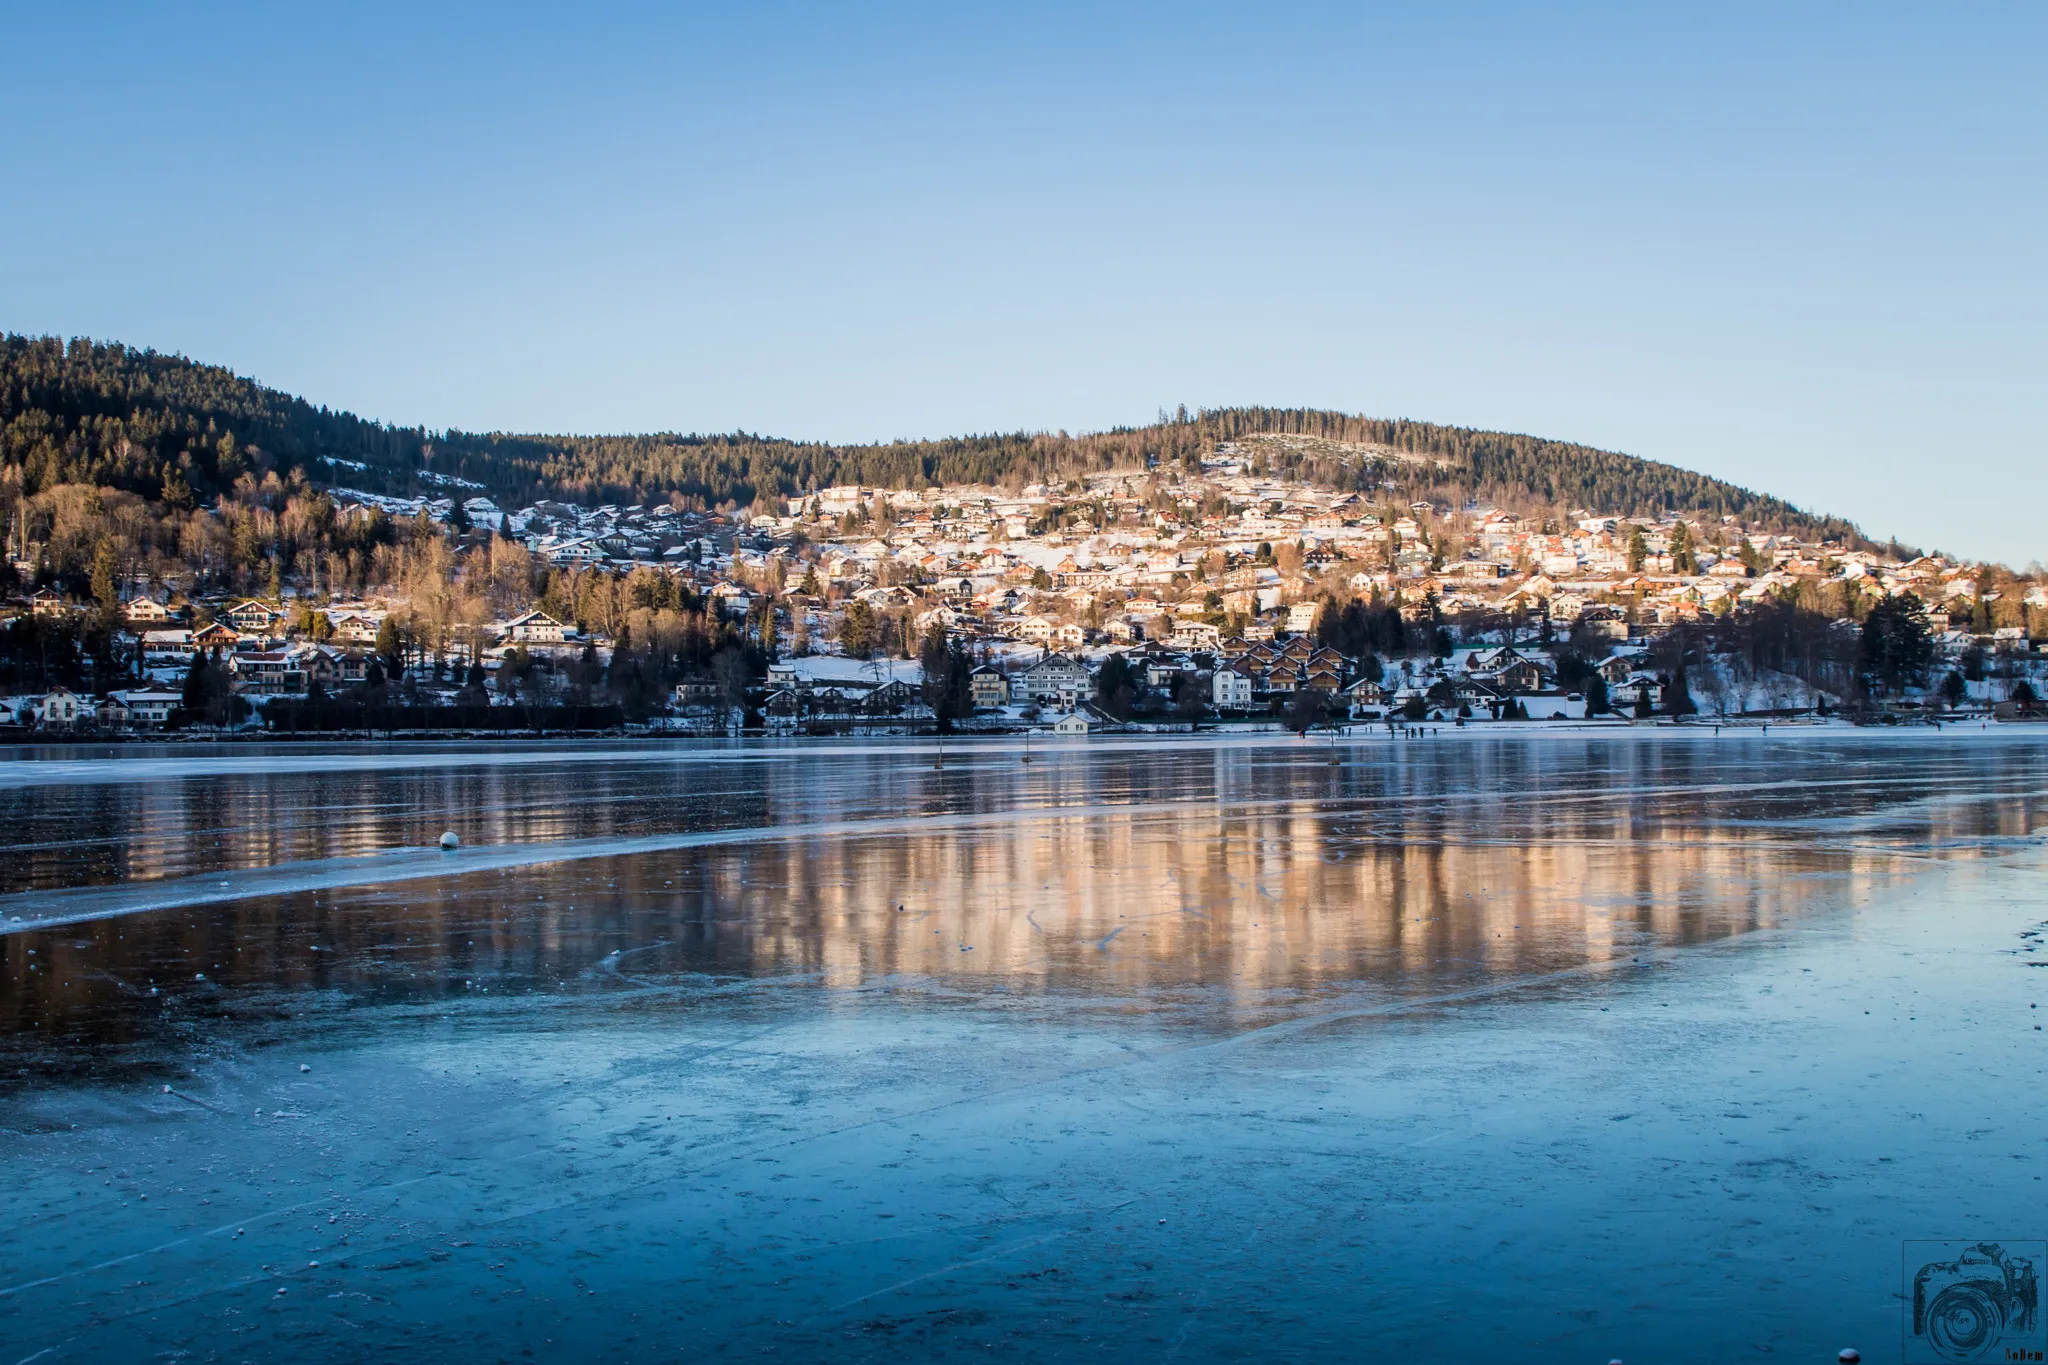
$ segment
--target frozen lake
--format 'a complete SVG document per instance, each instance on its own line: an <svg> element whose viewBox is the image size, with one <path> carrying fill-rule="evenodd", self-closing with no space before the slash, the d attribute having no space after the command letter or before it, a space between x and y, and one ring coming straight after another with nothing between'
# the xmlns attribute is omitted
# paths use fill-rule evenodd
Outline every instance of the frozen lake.
<svg viewBox="0 0 2048 1365"><path fill-rule="evenodd" d="M21 750L0 759L0 1196L0 1361L928 1359L1582 1361L1921 1359L1907 1307L1921 1239L2048 1240L2048 859L2048 736L2013 731L1773 733L1067 744L982 746L885 744Z"/></svg>

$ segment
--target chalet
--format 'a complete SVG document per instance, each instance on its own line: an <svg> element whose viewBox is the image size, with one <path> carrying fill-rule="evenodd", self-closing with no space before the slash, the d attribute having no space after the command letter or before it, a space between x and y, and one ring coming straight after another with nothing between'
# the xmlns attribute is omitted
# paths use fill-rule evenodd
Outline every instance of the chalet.
<svg viewBox="0 0 2048 1365"><path fill-rule="evenodd" d="M1506 694L1529 693L1541 688L1543 678L1540 666L1531 660L1518 658L1511 662L1471 674L1473 680L1486 683L1496 691Z"/></svg>
<svg viewBox="0 0 2048 1365"><path fill-rule="evenodd" d="M332 628L332 639L343 644L366 644L375 643L382 620L381 615L355 611L335 612L331 611L326 614Z"/></svg>
<svg viewBox="0 0 2048 1365"><path fill-rule="evenodd" d="M546 613L536 609L501 624L499 628L500 638L508 643L519 644L563 644L572 632L569 628Z"/></svg>
<svg viewBox="0 0 2048 1365"><path fill-rule="evenodd" d="M1089 714L1079 709L1061 715L1054 720L1051 727L1054 733L1066 736L1084 736L1090 733L1094 723Z"/></svg>
<svg viewBox="0 0 2048 1365"><path fill-rule="evenodd" d="M37 591L29 599L32 614L36 616L49 617L68 615L73 609L73 605L52 589L45 588Z"/></svg>
<svg viewBox="0 0 2048 1365"><path fill-rule="evenodd" d="M1610 687L1625 683L1645 665L1645 656L1640 653L1619 653L1601 661L1595 669Z"/></svg>
<svg viewBox="0 0 2048 1365"><path fill-rule="evenodd" d="M1349 715L1358 719L1378 719L1384 714L1387 703L1387 693L1380 683L1366 678L1360 678L1338 692L1339 701L1346 707Z"/></svg>
<svg viewBox="0 0 2048 1365"><path fill-rule="evenodd" d="M125 604L124 617L131 625L148 626L170 621L172 613L161 603L147 597L138 597Z"/></svg>
<svg viewBox="0 0 2048 1365"><path fill-rule="evenodd" d="M192 632L191 643L195 649L203 651L218 649L234 650L242 639L242 633L224 622L216 621Z"/></svg>
<svg viewBox="0 0 2048 1365"><path fill-rule="evenodd" d="M266 635L281 625L284 619L284 612L266 603L254 600L249 600L237 604L226 612L223 619L244 635Z"/></svg>
<svg viewBox="0 0 2048 1365"><path fill-rule="evenodd" d="M324 689L333 689L343 683L341 661L345 657L342 652L325 646L309 646L299 651L302 671L308 691L316 683Z"/></svg>

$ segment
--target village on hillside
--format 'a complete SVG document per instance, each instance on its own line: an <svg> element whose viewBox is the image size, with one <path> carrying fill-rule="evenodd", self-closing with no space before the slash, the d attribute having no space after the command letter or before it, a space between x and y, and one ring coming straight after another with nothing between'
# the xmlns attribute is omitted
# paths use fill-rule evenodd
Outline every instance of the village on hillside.
<svg viewBox="0 0 2048 1365"><path fill-rule="evenodd" d="M2048 676L2048 582L1999 569L1768 532L1725 518L1630 519L1593 507L1534 512L1432 500L1397 504L1272 477L1255 438L1217 446L1210 459L1010 489L829 487L741 510L536 504L508 512L456 477L423 475L436 495L402 499L333 486L315 494L247 486L205 513L222 549L138 566L103 552L85 593L63 590L27 517L9 529L9 560L24 590L7 606L13 689L0 698L0 727L16 733L586 729L628 725L689 734L1039 729L1061 734L1201 726L1715 720L1842 716L1862 721L2036 718ZM358 535L365 553L265 557L265 543L297 514Z"/></svg>

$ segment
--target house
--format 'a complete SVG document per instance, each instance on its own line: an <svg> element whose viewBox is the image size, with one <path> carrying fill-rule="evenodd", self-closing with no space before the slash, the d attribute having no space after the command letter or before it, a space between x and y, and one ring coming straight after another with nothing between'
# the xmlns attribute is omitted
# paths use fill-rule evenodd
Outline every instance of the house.
<svg viewBox="0 0 2048 1365"><path fill-rule="evenodd" d="M1085 711L1076 710L1064 714L1056 718L1051 727L1054 733L1061 735L1075 735L1084 736L1090 733L1093 723L1089 715Z"/></svg>
<svg viewBox="0 0 2048 1365"><path fill-rule="evenodd" d="M171 714L182 706L182 695L174 690L145 688L117 691L109 694L110 700L119 703L126 713L126 725L131 728L159 728L167 722Z"/></svg>
<svg viewBox="0 0 2048 1365"><path fill-rule="evenodd" d="M302 670L308 690L315 684L330 690L340 683L342 652L321 646L310 646L299 650Z"/></svg>
<svg viewBox="0 0 2048 1365"><path fill-rule="evenodd" d="M194 632L184 629L159 629L142 631L139 638L141 654L146 664L185 663L195 648Z"/></svg>
<svg viewBox="0 0 2048 1365"><path fill-rule="evenodd" d="M148 626L165 622L171 619L171 613L163 604L147 597L138 597L127 603L124 609L125 619L132 624Z"/></svg>
<svg viewBox="0 0 2048 1365"><path fill-rule="evenodd" d="M62 616L68 614L73 608L61 595L50 589L46 588L37 591L29 598L33 616Z"/></svg>
<svg viewBox="0 0 2048 1365"><path fill-rule="evenodd" d="M1504 693L1532 692L1542 684L1542 670L1536 662L1520 654L1508 645L1489 651L1476 651L1466 657L1465 668L1473 678L1489 683L1497 691Z"/></svg>
<svg viewBox="0 0 2048 1365"><path fill-rule="evenodd" d="M1378 719L1383 715L1387 702L1387 694L1379 683L1365 678L1361 678L1339 691L1338 698L1353 718L1364 719Z"/></svg>
<svg viewBox="0 0 2048 1365"><path fill-rule="evenodd" d="M718 583L712 590L710 596L719 614L728 619L743 620L749 615L754 599L753 593L728 580Z"/></svg>
<svg viewBox="0 0 2048 1365"><path fill-rule="evenodd" d="M1252 681L1249 675L1234 668L1218 668L1212 676L1212 704L1219 710L1248 710L1253 704L1253 692Z"/></svg>
<svg viewBox="0 0 2048 1365"><path fill-rule="evenodd" d="M302 662L295 650L237 652L228 661L229 673L243 691L267 696L296 694L305 691L305 674Z"/></svg>
<svg viewBox="0 0 2048 1365"><path fill-rule="evenodd" d="M1296 603L1289 608L1285 627L1288 631L1299 634L1313 630L1321 613L1321 602L1313 600Z"/></svg>
<svg viewBox="0 0 2048 1365"><path fill-rule="evenodd" d="M516 644L563 644L571 633L569 628L546 613L536 609L501 624L499 628L501 639Z"/></svg>
<svg viewBox="0 0 2048 1365"><path fill-rule="evenodd" d="M972 704L978 709L993 709L1008 705L1010 698L1010 686L1008 678L1001 670L989 665L982 665L972 670L969 677Z"/></svg>
<svg viewBox="0 0 2048 1365"><path fill-rule="evenodd" d="M1596 670L1610 687L1626 683L1634 673L1640 669L1646 661L1644 655L1638 651L1613 655L1596 665Z"/></svg>
<svg viewBox="0 0 2048 1365"><path fill-rule="evenodd" d="M91 703L66 688L59 686L35 700L33 714L35 723L45 730L70 730L93 719L94 713Z"/></svg>
<svg viewBox="0 0 2048 1365"><path fill-rule="evenodd" d="M285 616L282 611L260 601L249 600L237 604L226 612L223 619L244 635L265 635L283 622Z"/></svg>
<svg viewBox="0 0 2048 1365"><path fill-rule="evenodd" d="M201 651L220 649L232 650L238 645L242 637L241 633L225 623L216 621L193 632L191 638L192 647Z"/></svg>
<svg viewBox="0 0 2048 1365"><path fill-rule="evenodd" d="M328 612L328 618L333 630L332 638L340 644L370 644L375 642L382 619L381 615L359 612Z"/></svg>
<svg viewBox="0 0 2048 1365"><path fill-rule="evenodd" d="M1050 654L1018 675L1012 684L1012 692L1035 704L1055 701L1070 704L1072 700L1086 695L1093 687L1093 676L1083 664L1063 654Z"/></svg>

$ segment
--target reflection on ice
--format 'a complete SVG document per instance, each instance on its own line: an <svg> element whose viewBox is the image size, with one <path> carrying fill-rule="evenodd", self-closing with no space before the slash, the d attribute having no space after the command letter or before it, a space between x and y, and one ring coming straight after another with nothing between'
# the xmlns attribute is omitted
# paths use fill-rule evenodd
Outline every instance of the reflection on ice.
<svg viewBox="0 0 2048 1365"><path fill-rule="evenodd" d="M145 1358L169 1351L342 1360L440 1342L459 1354L660 1357L734 1347L810 1357L1353 1355L1363 1340L1411 1360L1655 1358L1657 1340L1697 1340L1712 1359L1768 1348L1796 1359L1889 1329L1898 1238L1945 1235L2038 1203L2042 1049L2029 931L2048 919L2040 844L2046 746L2000 735L1989 741L1605 742L1479 738L1327 749L1291 743L1069 748L1026 767L995 751L950 752L943 771L898 748L691 752L538 768L533 763L285 765L142 783L0 783L21 851L6 867L0 914L72 919L7 931L0 1296L24 1357Z"/></svg>

